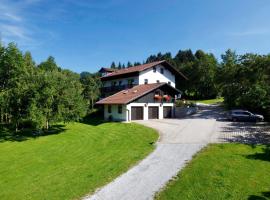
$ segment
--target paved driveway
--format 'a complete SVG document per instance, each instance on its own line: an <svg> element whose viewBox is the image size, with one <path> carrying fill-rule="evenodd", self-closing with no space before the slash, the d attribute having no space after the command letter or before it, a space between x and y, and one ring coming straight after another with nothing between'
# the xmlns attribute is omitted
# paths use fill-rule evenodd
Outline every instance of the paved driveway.
<svg viewBox="0 0 270 200"><path fill-rule="evenodd" d="M237 131L234 130L240 127L239 125L230 123L223 120L222 110L217 107L201 107L199 113L190 117L183 119L166 119L160 120L138 121L136 122L159 130L160 136L156 149L152 153L138 164L112 182L97 191L94 195L84 198L88 200L138 200L153 199L154 194L158 191L173 177L183 168L188 161L192 159L192 156L210 142L218 142L231 141L235 136L239 136ZM245 130L241 132L240 136L241 136L249 132ZM232 127L232 129L228 131L228 127ZM238 134L231 134L235 132Z"/></svg>

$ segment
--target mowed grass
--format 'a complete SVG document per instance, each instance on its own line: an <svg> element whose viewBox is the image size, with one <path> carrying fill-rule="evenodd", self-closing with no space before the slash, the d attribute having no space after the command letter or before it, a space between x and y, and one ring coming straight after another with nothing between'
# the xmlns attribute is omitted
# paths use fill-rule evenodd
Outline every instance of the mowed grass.
<svg viewBox="0 0 270 200"><path fill-rule="evenodd" d="M216 99L201 100L197 100L193 101L195 103L200 103L209 104L213 104L222 103L224 100L224 98L218 98Z"/></svg>
<svg viewBox="0 0 270 200"><path fill-rule="evenodd" d="M147 128L137 124L113 123L106 123L98 125L90 125L79 123L74 123L66 125L64 132L56 135L45 136L20 142L5 141L0 143L0 200L28 199L45 200L52 200L77 199L87 194L95 191L95 189L107 183L126 171L154 149L154 143L157 139L158 135L153 129Z"/></svg>
<svg viewBox="0 0 270 200"><path fill-rule="evenodd" d="M263 145L254 147L248 145L238 144L215 144L209 146L196 155L192 161L184 168L174 180L170 181L168 185L156 196L156 199L163 200L218 200L228 199L237 200L243 199L250 200L265 200L270 198L270 150L265 150L266 146Z"/></svg>

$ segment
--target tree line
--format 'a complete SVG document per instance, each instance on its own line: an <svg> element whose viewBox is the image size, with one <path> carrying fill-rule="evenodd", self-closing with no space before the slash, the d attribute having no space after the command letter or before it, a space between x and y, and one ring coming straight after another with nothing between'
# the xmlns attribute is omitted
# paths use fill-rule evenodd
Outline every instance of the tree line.
<svg viewBox="0 0 270 200"><path fill-rule="evenodd" d="M48 130L53 123L63 122L78 121L88 113L93 107L93 103L99 94L99 78L94 74L87 74L82 76L69 70L60 68L56 63L53 57L51 57L37 65L33 60L30 52L22 53L13 42L5 46L0 43L0 121L1 125L5 125L17 131L26 127L28 128Z"/></svg>

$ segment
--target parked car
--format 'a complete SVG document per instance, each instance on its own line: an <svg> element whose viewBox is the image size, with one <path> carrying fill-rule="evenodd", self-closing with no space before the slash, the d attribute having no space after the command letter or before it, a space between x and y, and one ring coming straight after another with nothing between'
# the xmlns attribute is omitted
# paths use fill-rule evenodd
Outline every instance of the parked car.
<svg viewBox="0 0 270 200"><path fill-rule="evenodd" d="M262 115L254 114L249 111L245 110L233 110L229 111L228 115L228 119L232 121L243 121L254 122L263 121L264 119L264 117Z"/></svg>

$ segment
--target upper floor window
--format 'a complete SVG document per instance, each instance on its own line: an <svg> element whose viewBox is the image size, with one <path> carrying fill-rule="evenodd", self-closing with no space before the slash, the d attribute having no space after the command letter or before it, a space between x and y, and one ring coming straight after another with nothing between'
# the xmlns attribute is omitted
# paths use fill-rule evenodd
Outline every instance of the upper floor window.
<svg viewBox="0 0 270 200"><path fill-rule="evenodd" d="M111 105L108 105L108 113L111 113L112 112L111 107Z"/></svg>
<svg viewBox="0 0 270 200"><path fill-rule="evenodd" d="M171 83L172 82L168 81L168 84L171 85Z"/></svg>
<svg viewBox="0 0 270 200"><path fill-rule="evenodd" d="M122 85L122 81L119 81L119 86Z"/></svg>
<svg viewBox="0 0 270 200"><path fill-rule="evenodd" d="M118 113L121 114L122 114L122 105L118 105Z"/></svg>
<svg viewBox="0 0 270 200"><path fill-rule="evenodd" d="M134 79L130 79L129 78L128 83L129 86L133 86L134 82Z"/></svg>
<svg viewBox="0 0 270 200"><path fill-rule="evenodd" d="M156 67L153 67L153 71L155 74L156 70Z"/></svg>
<svg viewBox="0 0 270 200"><path fill-rule="evenodd" d="M162 68L160 68L160 73L163 74L164 73L164 69Z"/></svg>
<svg viewBox="0 0 270 200"><path fill-rule="evenodd" d="M155 81L158 83L160 83L160 81L158 80Z"/></svg>
<svg viewBox="0 0 270 200"><path fill-rule="evenodd" d="M144 79L144 84L148 84L148 79Z"/></svg>
<svg viewBox="0 0 270 200"><path fill-rule="evenodd" d="M114 80L111 84L111 86L116 86L117 82L115 81Z"/></svg>

